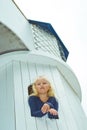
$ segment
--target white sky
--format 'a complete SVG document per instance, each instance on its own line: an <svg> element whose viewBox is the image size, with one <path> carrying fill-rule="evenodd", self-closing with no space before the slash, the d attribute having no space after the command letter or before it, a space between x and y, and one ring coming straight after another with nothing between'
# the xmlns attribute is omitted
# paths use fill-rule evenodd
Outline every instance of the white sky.
<svg viewBox="0 0 87 130"><path fill-rule="evenodd" d="M71 68L72 68L78 79L81 86L82 92L82 105L84 110L87 116L87 102L86 100L87 96L86 92L87 94L87 57L86 59L87 51L87 11L87 0L14 0L20 8L21 10L28 19L45 22L51 23L51 24L63 42L66 47L69 51L69 56L67 62Z"/></svg>

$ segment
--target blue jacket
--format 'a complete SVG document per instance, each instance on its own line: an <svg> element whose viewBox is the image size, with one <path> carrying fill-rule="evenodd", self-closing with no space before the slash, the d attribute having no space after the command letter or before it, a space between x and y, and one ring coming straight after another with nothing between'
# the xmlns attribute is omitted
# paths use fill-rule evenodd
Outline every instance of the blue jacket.
<svg viewBox="0 0 87 130"><path fill-rule="evenodd" d="M48 118L55 119L59 119L58 115L53 115L49 113L49 112L44 114L43 112L42 114L41 107L45 104L43 103L47 103L50 107L51 108L53 108L57 110L58 112L58 106L59 108L58 103L55 97L48 97L50 98L46 101L48 102L42 102L39 97L35 96L30 96L28 100L28 104L30 105L31 115L32 116L37 117L41 117L47 114L48 114Z"/></svg>

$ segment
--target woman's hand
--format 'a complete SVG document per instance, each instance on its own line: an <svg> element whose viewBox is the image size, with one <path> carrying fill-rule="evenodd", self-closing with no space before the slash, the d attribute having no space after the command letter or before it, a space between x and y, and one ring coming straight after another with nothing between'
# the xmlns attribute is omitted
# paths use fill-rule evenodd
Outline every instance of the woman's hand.
<svg viewBox="0 0 87 130"><path fill-rule="evenodd" d="M42 107L41 109L42 113L47 113L49 111L50 107L46 102Z"/></svg>
<svg viewBox="0 0 87 130"><path fill-rule="evenodd" d="M58 115L58 113L55 109L51 108L52 109L49 109L50 114L54 115Z"/></svg>

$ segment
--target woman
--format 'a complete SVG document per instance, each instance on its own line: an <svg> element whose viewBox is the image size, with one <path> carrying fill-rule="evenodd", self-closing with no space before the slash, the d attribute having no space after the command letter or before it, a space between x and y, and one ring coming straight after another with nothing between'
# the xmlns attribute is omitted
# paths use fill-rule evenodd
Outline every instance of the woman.
<svg viewBox="0 0 87 130"><path fill-rule="evenodd" d="M48 118L53 119L59 119L58 114L58 103L54 95L54 93L52 87L50 83L45 77L41 76L39 76L35 81L33 84L32 88L33 90L33 94L31 94L28 100L29 106L30 104L31 116L39 117L43 117L44 115L48 115Z"/></svg>

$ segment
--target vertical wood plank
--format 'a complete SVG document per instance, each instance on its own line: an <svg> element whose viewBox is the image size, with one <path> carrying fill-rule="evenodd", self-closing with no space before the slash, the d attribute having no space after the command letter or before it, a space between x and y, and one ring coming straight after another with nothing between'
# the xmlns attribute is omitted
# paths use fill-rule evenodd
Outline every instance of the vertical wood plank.
<svg viewBox="0 0 87 130"><path fill-rule="evenodd" d="M47 126L46 119L45 117L40 117L42 118L36 118L36 122L38 130L48 130Z"/></svg>
<svg viewBox="0 0 87 130"><path fill-rule="evenodd" d="M59 120L56 120L59 130L68 130L68 128L65 117L64 116L64 110L62 108L61 104L61 100L59 100L59 112L58 110L59 116Z"/></svg>
<svg viewBox="0 0 87 130"><path fill-rule="evenodd" d="M28 71L30 79L30 81L32 84L37 76L36 64L32 63L28 63L27 66L28 64ZM32 126L33 128L34 126L34 130L38 130L36 119L37 118L33 117L30 116L29 118L31 122Z"/></svg>
<svg viewBox="0 0 87 130"><path fill-rule="evenodd" d="M9 63L6 67L7 71L6 69L7 73L6 71L7 75L6 73L7 79L7 114L6 118L7 116L7 121L8 125L7 129L11 130L15 130L16 127L15 124L16 126L15 121L15 115L14 111L15 113L14 100L14 89L13 76L13 72L12 63Z"/></svg>
<svg viewBox="0 0 87 130"><path fill-rule="evenodd" d="M6 73L6 66L4 66L0 68L0 130L4 130L8 127L7 116L6 118L7 114L7 87L6 82L7 84Z"/></svg>
<svg viewBox="0 0 87 130"><path fill-rule="evenodd" d="M39 64L36 64L37 76L40 76L44 75L43 65Z"/></svg>
<svg viewBox="0 0 87 130"><path fill-rule="evenodd" d="M57 123L57 119L48 119L46 120L47 122L47 126L48 130L54 130L52 129L56 130L59 130L59 127Z"/></svg>
<svg viewBox="0 0 87 130"><path fill-rule="evenodd" d="M13 64L14 78L14 88L15 102L15 109L16 123L16 130L22 130L20 129L25 130L26 130L26 126L25 115L24 108L23 95L22 84L21 73L20 66L20 62L16 61L14 61Z"/></svg>
<svg viewBox="0 0 87 130"><path fill-rule="evenodd" d="M32 63L28 63L28 69L30 77L30 82L32 83L35 79L37 76L36 64Z"/></svg>
<svg viewBox="0 0 87 130"><path fill-rule="evenodd" d="M50 66L51 75L52 75L55 89L56 93L59 99L60 98L65 96L65 94L64 87L62 83L61 76L60 78L60 73L56 67L54 67Z"/></svg>
<svg viewBox="0 0 87 130"><path fill-rule="evenodd" d="M28 85L31 84L30 77L30 73L29 75L30 72L28 71L32 69L27 65L29 64L22 62L21 61L21 65L22 79L23 89L24 103L25 116L26 120L25 118L26 122L27 130L31 129L29 130L33 129L31 130L36 130L37 129L36 126L35 118L32 118L30 112L30 108L28 104Z"/></svg>

